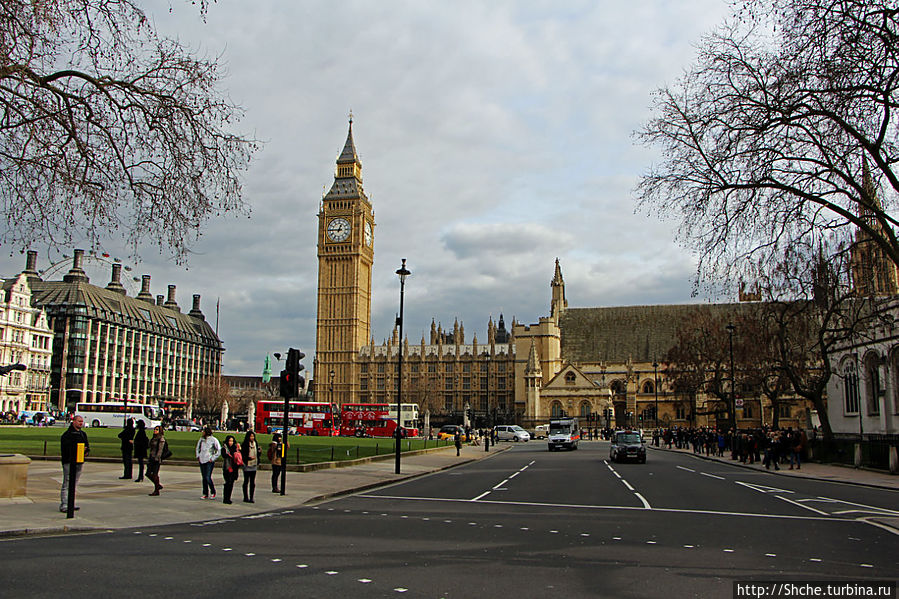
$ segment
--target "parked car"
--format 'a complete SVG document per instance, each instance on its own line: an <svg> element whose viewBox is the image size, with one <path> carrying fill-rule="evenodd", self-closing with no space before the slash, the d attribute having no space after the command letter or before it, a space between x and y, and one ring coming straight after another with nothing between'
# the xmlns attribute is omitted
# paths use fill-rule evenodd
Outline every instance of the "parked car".
<svg viewBox="0 0 899 599"><path fill-rule="evenodd" d="M615 431L611 437L610 460L614 462L618 462L626 460L635 460L641 463L646 463L646 449L644 439L640 431L631 430Z"/></svg>
<svg viewBox="0 0 899 599"><path fill-rule="evenodd" d="M187 419L175 419L172 423L172 430L179 431L183 431L198 432L202 430L201 426Z"/></svg>
<svg viewBox="0 0 899 599"><path fill-rule="evenodd" d="M530 434L518 425L497 425L495 428L497 441L512 441L517 442L521 441L525 442L530 440Z"/></svg>
<svg viewBox="0 0 899 599"><path fill-rule="evenodd" d="M537 439L543 439L548 436L549 428L549 424L541 424L536 426L534 432L533 437Z"/></svg>
<svg viewBox="0 0 899 599"><path fill-rule="evenodd" d="M445 425L438 431L437 438L440 439L454 439L456 432L459 431L463 442L468 441L468 439L464 429L461 425Z"/></svg>
<svg viewBox="0 0 899 599"><path fill-rule="evenodd" d="M47 426L51 426L54 424L56 419L48 412L44 411L21 411L18 416L18 420L28 425L37 425L42 424Z"/></svg>

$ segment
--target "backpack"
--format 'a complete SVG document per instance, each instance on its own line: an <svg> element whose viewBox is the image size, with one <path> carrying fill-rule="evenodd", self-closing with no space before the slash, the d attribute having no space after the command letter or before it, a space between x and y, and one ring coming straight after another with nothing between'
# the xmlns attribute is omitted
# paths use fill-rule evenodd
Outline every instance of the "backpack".
<svg viewBox="0 0 899 599"><path fill-rule="evenodd" d="M244 461L242 456L242 452L238 451L234 451L232 459L235 466L240 467L244 466Z"/></svg>

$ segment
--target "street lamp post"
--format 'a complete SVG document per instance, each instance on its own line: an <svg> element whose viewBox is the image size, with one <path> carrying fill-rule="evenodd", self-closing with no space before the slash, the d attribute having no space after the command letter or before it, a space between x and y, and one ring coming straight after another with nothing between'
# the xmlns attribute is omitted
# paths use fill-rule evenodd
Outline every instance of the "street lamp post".
<svg viewBox="0 0 899 599"><path fill-rule="evenodd" d="M399 327L399 345L398 368L397 399L397 425L395 430L396 444L395 467L395 473L400 475L401 453L401 401L402 391L403 337L404 286L406 278L412 273L406 267L406 259L403 257L401 268L396 271L400 281L400 294L399 315L397 318L397 324Z"/></svg>
<svg viewBox="0 0 899 599"><path fill-rule="evenodd" d="M729 336L729 348L730 358L731 380L730 407L730 428L735 433L737 429L736 424L736 412L735 383L734 357L733 350L733 338L735 327L731 322L726 326Z"/></svg>
<svg viewBox="0 0 899 599"><path fill-rule="evenodd" d="M486 398L485 415L485 419L489 419L490 399L489 395L490 387L490 363L491 357L488 349L488 353L485 358L486 370L486 388L485 392ZM487 420L488 428L485 443L485 452L489 452L490 443L490 439L492 435L492 431L491 422Z"/></svg>
<svg viewBox="0 0 899 599"><path fill-rule="evenodd" d="M658 366L658 362L654 360L653 364L654 372L654 386L655 396L654 419L654 428L658 429L658 371L657 373Z"/></svg>

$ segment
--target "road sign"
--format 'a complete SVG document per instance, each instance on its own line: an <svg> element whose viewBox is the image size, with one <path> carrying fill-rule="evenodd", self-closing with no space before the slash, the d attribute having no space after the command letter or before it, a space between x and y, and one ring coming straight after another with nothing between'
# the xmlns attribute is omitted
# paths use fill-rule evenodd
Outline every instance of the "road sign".
<svg viewBox="0 0 899 599"><path fill-rule="evenodd" d="M740 398L739 398L735 400L735 406L738 408L743 408L744 404L744 400Z"/></svg>

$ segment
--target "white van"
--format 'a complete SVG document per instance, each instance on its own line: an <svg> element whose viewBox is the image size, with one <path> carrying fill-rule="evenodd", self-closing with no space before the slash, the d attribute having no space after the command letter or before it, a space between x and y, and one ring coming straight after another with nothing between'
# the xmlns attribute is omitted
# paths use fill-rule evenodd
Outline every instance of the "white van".
<svg viewBox="0 0 899 599"><path fill-rule="evenodd" d="M549 424L540 424L535 427L534 435L536 439L543 439L547 437L549 433Z"/></svg>
<svg viewBox="0 0 899 599"><path fill-rule="evenodd" d="M550 424L548 442L548 450L552 451L560 449L565 449L576 450L580 437L580 431L577 418L561 418L551 420Z"/></svg>

